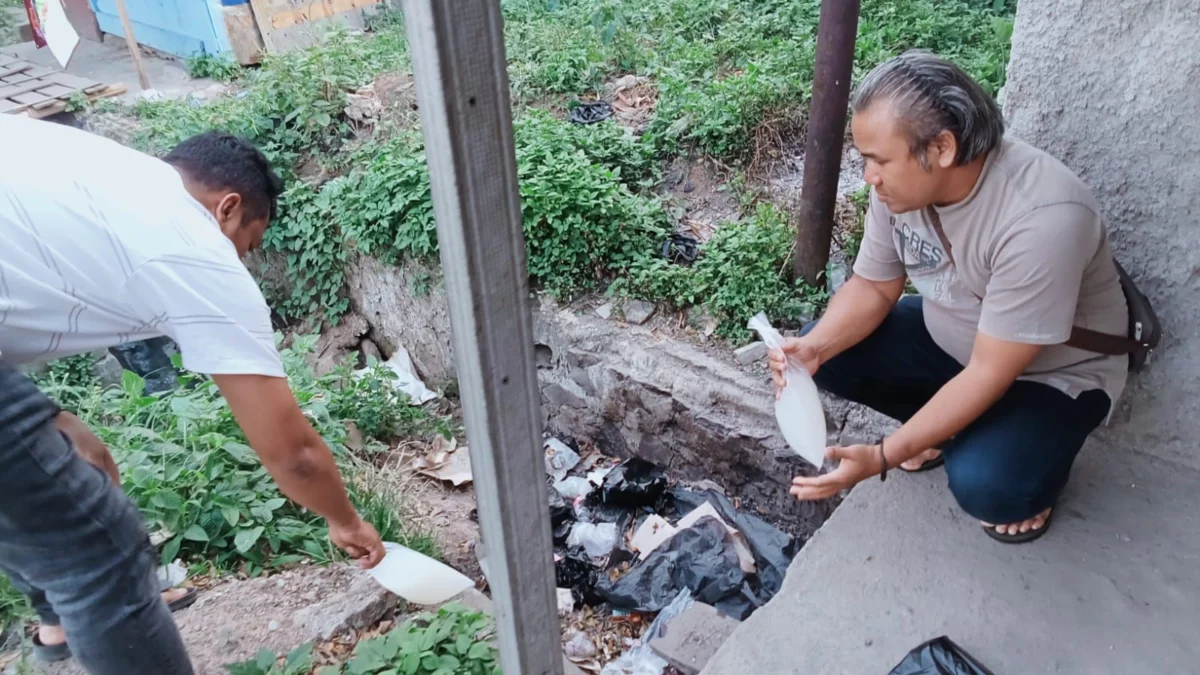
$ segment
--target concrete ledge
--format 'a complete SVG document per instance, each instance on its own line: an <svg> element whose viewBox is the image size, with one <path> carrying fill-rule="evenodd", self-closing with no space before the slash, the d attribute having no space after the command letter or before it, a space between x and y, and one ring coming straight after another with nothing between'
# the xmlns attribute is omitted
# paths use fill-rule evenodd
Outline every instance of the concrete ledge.
<svg viewBox="0 0 1200 675"><path fill-rule="evenodd" d="M874 481L857 487L796 558L776 599L743 623L703 671L705 675L809 673L858 675L887 673L913 646L945 633L997 673L1028 675L1043 673L1129 674L1196 672L1198 653L1195 627L1200 624L1200 514L1195 505L1200 473L1135 452L1118 453L1090 448L1081 456L1050 533L1038 542L1016 547L986 539L975 522L959 510L945 486L945 472L898 477L884 484Z"/></svg>

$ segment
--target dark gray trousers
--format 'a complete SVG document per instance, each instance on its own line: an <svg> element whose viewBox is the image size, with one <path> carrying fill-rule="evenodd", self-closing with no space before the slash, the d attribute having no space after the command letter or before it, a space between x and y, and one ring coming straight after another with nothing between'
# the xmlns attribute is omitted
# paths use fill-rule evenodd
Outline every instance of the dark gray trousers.
<svg viewBox="0 0 1200 675"><path fill-rule="evenodd" d="M57 408L22 374L0 362L0 568L7 572L14 585L34 598L43 621L64 626L73 655L92 675L192 675L193 670L154 573L156 559L137 509L103 471L81 459L53 423Z"/></svg>

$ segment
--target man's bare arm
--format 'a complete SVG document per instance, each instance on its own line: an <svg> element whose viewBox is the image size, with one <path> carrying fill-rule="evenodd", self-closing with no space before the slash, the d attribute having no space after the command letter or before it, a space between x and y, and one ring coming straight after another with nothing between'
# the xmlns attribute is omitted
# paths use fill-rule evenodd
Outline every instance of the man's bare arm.
<svg viewBox="0 0 1200 675"><path fill-rule="evenodd" d="M329 520L331 539L353 557L365 557L364 566L372 566L382 559L384 551L375 529L362 521L350 502L331 451L301 411L285 379L256 375L214 375L214 379L251 445L284 494L297 503Z"/></svg>
<svg viewBox="0 0 1200 675"><path fill-rule="evenodd" d="M786 339L782 351L772 350L769 355L769 363L778 392L785 384L785 372L789 361L802 365L815 375L821 364L860 342L877 329L895 305L903 293L906 278L902 276L891 281L875 282L855 275L834 295L827 310L813 330L803 337Z"/></svg>
<svg viewBox="0 0 1200 675"><path fill-rule="evenodd" d="M876 330L896 304L904 291L906 276L887 281L871 281L859 276L852 276L833 297L827 309L816 326L805 338L818 349L822 363L860 342Z"/></svg>

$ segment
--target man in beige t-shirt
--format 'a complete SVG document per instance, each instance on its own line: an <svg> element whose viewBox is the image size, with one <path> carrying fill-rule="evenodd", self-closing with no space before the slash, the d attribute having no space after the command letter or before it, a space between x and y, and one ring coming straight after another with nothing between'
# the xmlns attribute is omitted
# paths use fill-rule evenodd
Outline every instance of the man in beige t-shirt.
<svg viewBox="0 0 1200 675"><path fill-rule="evenodd" d="M921 471L945 463L950 488L964 510L981 521L990 537L1015 544L1044 534L1075 457L1089 434L1102 422L1124 387L1128 358L1091 353L1065 345L1074 325L1119 336L1127 333L1128 312L1096 200L1078 178L1058 160L1018 140L1004 138L1004 122L996 103L959 68L927 52L909 52L878 67L864 80L854 101L853 140L866 161L865 178L872 188L864 236L851 280L836 294L823 318L770 357L780 384L786 356L805 364L823 389L862 403L905 423L879 444L829 449L841 465L826 476L795 478L792 492L800 499L824 499L890 467ZM920 296L902 296L908 280Z"/></svg>

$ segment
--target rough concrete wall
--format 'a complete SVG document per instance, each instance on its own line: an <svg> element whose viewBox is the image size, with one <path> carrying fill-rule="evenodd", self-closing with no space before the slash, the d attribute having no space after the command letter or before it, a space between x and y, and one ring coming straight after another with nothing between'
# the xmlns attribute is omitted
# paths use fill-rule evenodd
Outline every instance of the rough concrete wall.
<svg viewBox="0 0 1200 675"><path fill-rule="evenodd" d="M1148 371L1133 378L1110 427L1099 434L1102 444L1118 452L1133 449L1200 469L1200 357L1200 157L1200 42L1195 38L1200 21L1200 0L1019 0L1004 108L1013 134L1053 154L1078 173L1096 193L1104 209L1117 256L1153 301L1165 327L1165 340Z"/></svg>
<svg viewBox="0 0 1200 675"><path fill-rule="evenodd" d="M407 349L418 372L431 387L439 387L455 377L447 299L440 268L409 262L396 266L386 265L372 258L361 256L353 261L347 272L347 282L352 310L364 316L371 325L369 336L388 357L401 345Z"/></svg>

